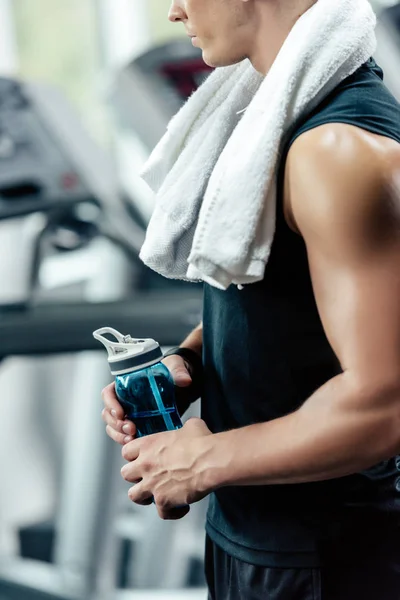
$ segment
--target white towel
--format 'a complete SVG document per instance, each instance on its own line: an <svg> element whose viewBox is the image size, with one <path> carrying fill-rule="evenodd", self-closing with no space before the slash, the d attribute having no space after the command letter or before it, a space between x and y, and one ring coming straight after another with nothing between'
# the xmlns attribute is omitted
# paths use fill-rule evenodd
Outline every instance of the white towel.
<svg viewBox="0 0 400 600"><path fill-rule="evenodd" d="M299 118L313 109L344 79L355 72L374 53L376 46L375 28L376 18L368 0L319 0L295 24L267 75L262 77L246 59L237 65L216 69L191 97L169 124L167 132L155 149L145 166L142 176L156 194L156 204L140 256L145 264L168 278L204 281L224 290L232 283L239 285L251 283L263 279L275 231L276 211L276 177L282 140L289 129Z"/></svg>

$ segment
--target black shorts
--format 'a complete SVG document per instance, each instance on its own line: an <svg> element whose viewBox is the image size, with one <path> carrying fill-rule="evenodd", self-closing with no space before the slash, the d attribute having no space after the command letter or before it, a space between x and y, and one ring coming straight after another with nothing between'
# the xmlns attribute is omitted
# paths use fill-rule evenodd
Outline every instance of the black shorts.
<svg viewBox="0 0 400 600"><path fill-rule="evenodd" d="M395 560L366 559L351 565L337 565L320 569L304 569L274 568L255 566L232 557L215 545L207 535L206 542L205 570L209 593L208 600L400 600L400 564Z"/></svg>

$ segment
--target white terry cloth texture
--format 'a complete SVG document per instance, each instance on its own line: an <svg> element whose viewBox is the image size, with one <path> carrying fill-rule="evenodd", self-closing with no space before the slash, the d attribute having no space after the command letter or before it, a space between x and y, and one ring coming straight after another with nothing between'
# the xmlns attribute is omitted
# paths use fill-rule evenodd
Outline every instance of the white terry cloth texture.
<svg viewBox="0 0 400 600"><path fill-rule="evenodd" d="M339 83L352 74L371 57L376 48L376 18L368 0L319 0L295 24L266 77L259 74L247 59L234 66L217 68L189 99L171 121L166 133L151 155L141 175L156 194L155 207L140 256L144 263L165 277L193 281L204 281L220 289L226 289L231 284L242 285L262 280L274 237L276 218L276 179L281 144L285 135L297 120L317 106Z"/></svg>

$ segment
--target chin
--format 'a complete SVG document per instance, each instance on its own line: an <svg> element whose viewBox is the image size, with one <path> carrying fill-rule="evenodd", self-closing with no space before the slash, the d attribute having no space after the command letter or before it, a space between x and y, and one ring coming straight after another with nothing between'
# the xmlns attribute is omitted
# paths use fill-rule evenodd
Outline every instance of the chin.
<svg viewBox="0 0 400 600"><path fill-rule="evenodd" d="M225 55L214 53L208 51L203 49L203 59L205 63L209 66L213 68L231 66L240 62L248 57L245 56Z"/></svg>

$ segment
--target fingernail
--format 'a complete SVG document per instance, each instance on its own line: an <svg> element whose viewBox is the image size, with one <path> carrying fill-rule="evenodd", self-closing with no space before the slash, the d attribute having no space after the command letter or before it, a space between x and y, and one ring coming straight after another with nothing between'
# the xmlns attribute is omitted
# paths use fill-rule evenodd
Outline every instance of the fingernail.
<svg viewBox="0 0 400 600"><path fill-rule="evenodd" d="M112 410L111 411L112 416L116 417L117 415L116 411L114 409Z"/></svg>
<svg viewBox="0 0 400 600"><path fill-rule="evenodd" d="M132 440L132 436L126 436L124 439L124 443L127 443L131 441Z"/></svg>
<svg viewBox="0 0 400 600"><path fill-rule="evenodd" d="M130 425L128 424L124 424L126 425L123 425L122 429L125 433L130 434Z"/></svg>

